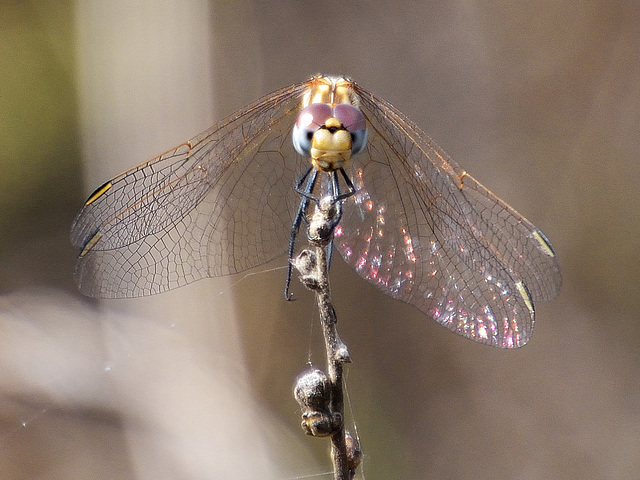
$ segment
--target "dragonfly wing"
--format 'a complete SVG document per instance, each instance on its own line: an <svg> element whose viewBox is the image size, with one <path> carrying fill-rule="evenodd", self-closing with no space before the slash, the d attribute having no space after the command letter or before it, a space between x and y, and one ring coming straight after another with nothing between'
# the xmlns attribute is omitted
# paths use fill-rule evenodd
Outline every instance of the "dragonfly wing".
<svg viewBox="0 0 640 480"><path fill-rule="evenodd" d="M534 319L533 300L551 298L559 288L560 276L558 265L549 244L534 226L470 177L438 148L419 128L388 103L358 88L361 109L367 118L371 130L367 151L354 158L351 173L357 193L347 201L340 228L336 231L336 244L343 257L364 277L392 296L414 305L453 331L482 343L508 348L524 345L532 335Z"/></svg>
<svg viewBox="0 0 640 480"><path fill-rule="evenodd" d="M561 287L562 279L558 260L551 244L544 234L528 220L469 175L464 175L461 192L469 204L475 206L469 213L469 223L477 226L483 239L490 244L493 252L526 286L533 300L547 301L555 298Z"/></svg>
<svg viewBox="0 0 640 480"><path fill-rule="evenodd" d="M300 97L306 88L304 83L283 89L255 103L175 149L118 176L98 189L89 199L75 220L71 234L72 241L80 250L75 269L75 279L83 293L96 297L131 297L154 294L184 285L204 277L237 273L265 262L285 252L297 200L292 186L307 164L291 146L290 131L300 106Z"/></svg>

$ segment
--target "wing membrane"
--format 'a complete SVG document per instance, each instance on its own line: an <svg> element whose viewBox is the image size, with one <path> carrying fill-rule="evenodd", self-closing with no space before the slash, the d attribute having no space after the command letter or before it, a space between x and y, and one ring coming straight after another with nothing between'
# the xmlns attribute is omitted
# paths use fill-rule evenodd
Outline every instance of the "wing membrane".
<svg viewBox="0 0 640 480"><path fill-rule="evenodd" d="M297 200L292 185L306 165L291 146L290 133L306 84L299 84L282 90L248 107L239 113L173 150L114 178L110 187L87 203L76 219L72 228L72 242L84 251L76 262L75 277L81 291L87 295L99 297L133 297L157 293L189 283L203 277L232 274L263 263L285 251Z"/></svg>
<svg viewBox="0 0 640 480"><path fill-rule="evenodd" d="M337 239L338 248L345 259L365 278L396 298L414 305L452 330L480 342L505 347L516 347L525 344L532 334L534 318L533 300L553 298L561 284L558 264L548 245L541 244L542 235L533 225L469 176L441 150L414 124L387 102L356 87L361 101L360 107L372 126L367 153L354 159L352 173L357 191L355 196L347 201Z"/></svg>

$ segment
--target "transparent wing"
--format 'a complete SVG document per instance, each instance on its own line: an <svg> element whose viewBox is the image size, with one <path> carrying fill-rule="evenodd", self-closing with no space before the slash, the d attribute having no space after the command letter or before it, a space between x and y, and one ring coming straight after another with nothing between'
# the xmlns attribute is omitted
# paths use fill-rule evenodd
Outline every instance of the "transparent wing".
<svg viewBox="0 0 640 480"><path fill-rule="evenodd" d="M307 83L301 83L275 92L175 149L118 176L98 189L89 199L75 220L71 234L72 243L81 250L75 269L75 280L83 294L96 297L131 297L154 294L184 285L204 277L236 273L263 263L286 251L294 215L299 200L293 188L295 181L309 164L293 150L290 134Z"/></svg>
<svg viewBox="0 0 640 480"><path fill-rule="evenodd" d="M367 150L353 159L351 174L358 193L346 201L341 222L336 232L336 244L343 257L362 276L391 296L414 305L453 331L482 343L508 348L523 346L532 335L534 320L533 301L552 299L560 289L561 277L558 262L548 241L536 227L467 174L443 152L414 124L391 105L356 86L361 103L360 107L369 122L370 136Z"/></svg>

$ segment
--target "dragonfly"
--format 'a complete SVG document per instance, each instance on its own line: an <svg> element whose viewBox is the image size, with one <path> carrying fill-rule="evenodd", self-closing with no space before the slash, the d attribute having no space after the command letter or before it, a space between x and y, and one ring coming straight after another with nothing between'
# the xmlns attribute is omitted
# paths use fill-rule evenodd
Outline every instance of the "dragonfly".
<svg viewBox="0 0 640 480"><path fill-rule="evenodd" d="M424 131L388 102L346 77L315 75L305 81L280 89L253 103L185 143L113 178L91 193L72 225L71 241L79 251L73 275L82 294L102 298L136 297L156 294L206 278L240 273L285 255L294 256L296 232L307 223L318 198L328 195L340 206L341 216L333 233L332 246L359 275L393 298L412 305L450 330L477 342L503 348L518 348L532 337L535 317L534 302L554 299L563 281L558 260L551 243L541 231L452 160Z"/></svg>

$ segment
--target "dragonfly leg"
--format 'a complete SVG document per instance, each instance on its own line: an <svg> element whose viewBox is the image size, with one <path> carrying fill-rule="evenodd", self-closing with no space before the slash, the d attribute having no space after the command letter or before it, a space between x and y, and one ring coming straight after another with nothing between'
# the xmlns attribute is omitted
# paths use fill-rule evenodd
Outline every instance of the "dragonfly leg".
<svg viewBox="0 0 640 480"><path fill-rule="evenodd" d="M354 186L351 180L342 167L339 170L342 175L347 186L348 191L338 195L336 199L337 200L342 200L347 198L355 194L356 191Z"/></svg>
<svg viewBox="0 0 640 480"><path fill-rule="evenodd" d="M347 191L342 193L340 191L340 186L336 171L331 172L331 191L330 195L336 205L337 214L335 220L335 226L339 223L342 214L341 201L355 194L355 187L343 168L338 169L342 175L346 185L347 185ZM333 238L328 245L327 260L329 268L330 267L332 258L333 248Z"/></svg>
<svg viewBox="0 0 640 480"><path fill-rule="evenodd" d="M295 187L295 191L302 196L296 216L292 226L289 244L288 255L289 262L288 264L284 295L286 300L291 300L290 286L293 266L291 262L294 253L296 236L303 221L308 222L306 212L310 201L314 201L319 207L320 203L320 199L312 194L316 184L318 173L318 168L310 167L300 178ZM341 201L355 194L355 187L343 168L339 169L348 190L342 193L337 171L333 171L329 172L329 186L328 184L330 202L334 204L336 209L336 215L333 222L334 226L338 224L342 215ZM330 266L333 250L333 241L331 240L328 246L328 263Z"/></svg>
<svg viewBox="0 0 640 480"><path fill-rule="evenodd" d="M307 222L306 211L310 200L316 200L311 194L317 179L317 169L311 167L299 178L294 190L302 196L295 219L292 225L290 236L288 252L288 263L284 294L287 301L292 300L290 290L290 286L293 266L291 261L293 257L295 246L295 240L300 226L303 220ZM306 179L306 183L303 189L301 188Z"/></svg>
<svg viewBox="0 0 640 480"><path fill-rule="evenodd" d="M318 169L314 167L310 167L301 177L296 184L295 191L304 198L308 200L312 200L317 203L319 202L319 199L312 194L317 178L318 173ZM301 188L306 179L307 182L303 189Z"/></svg>

